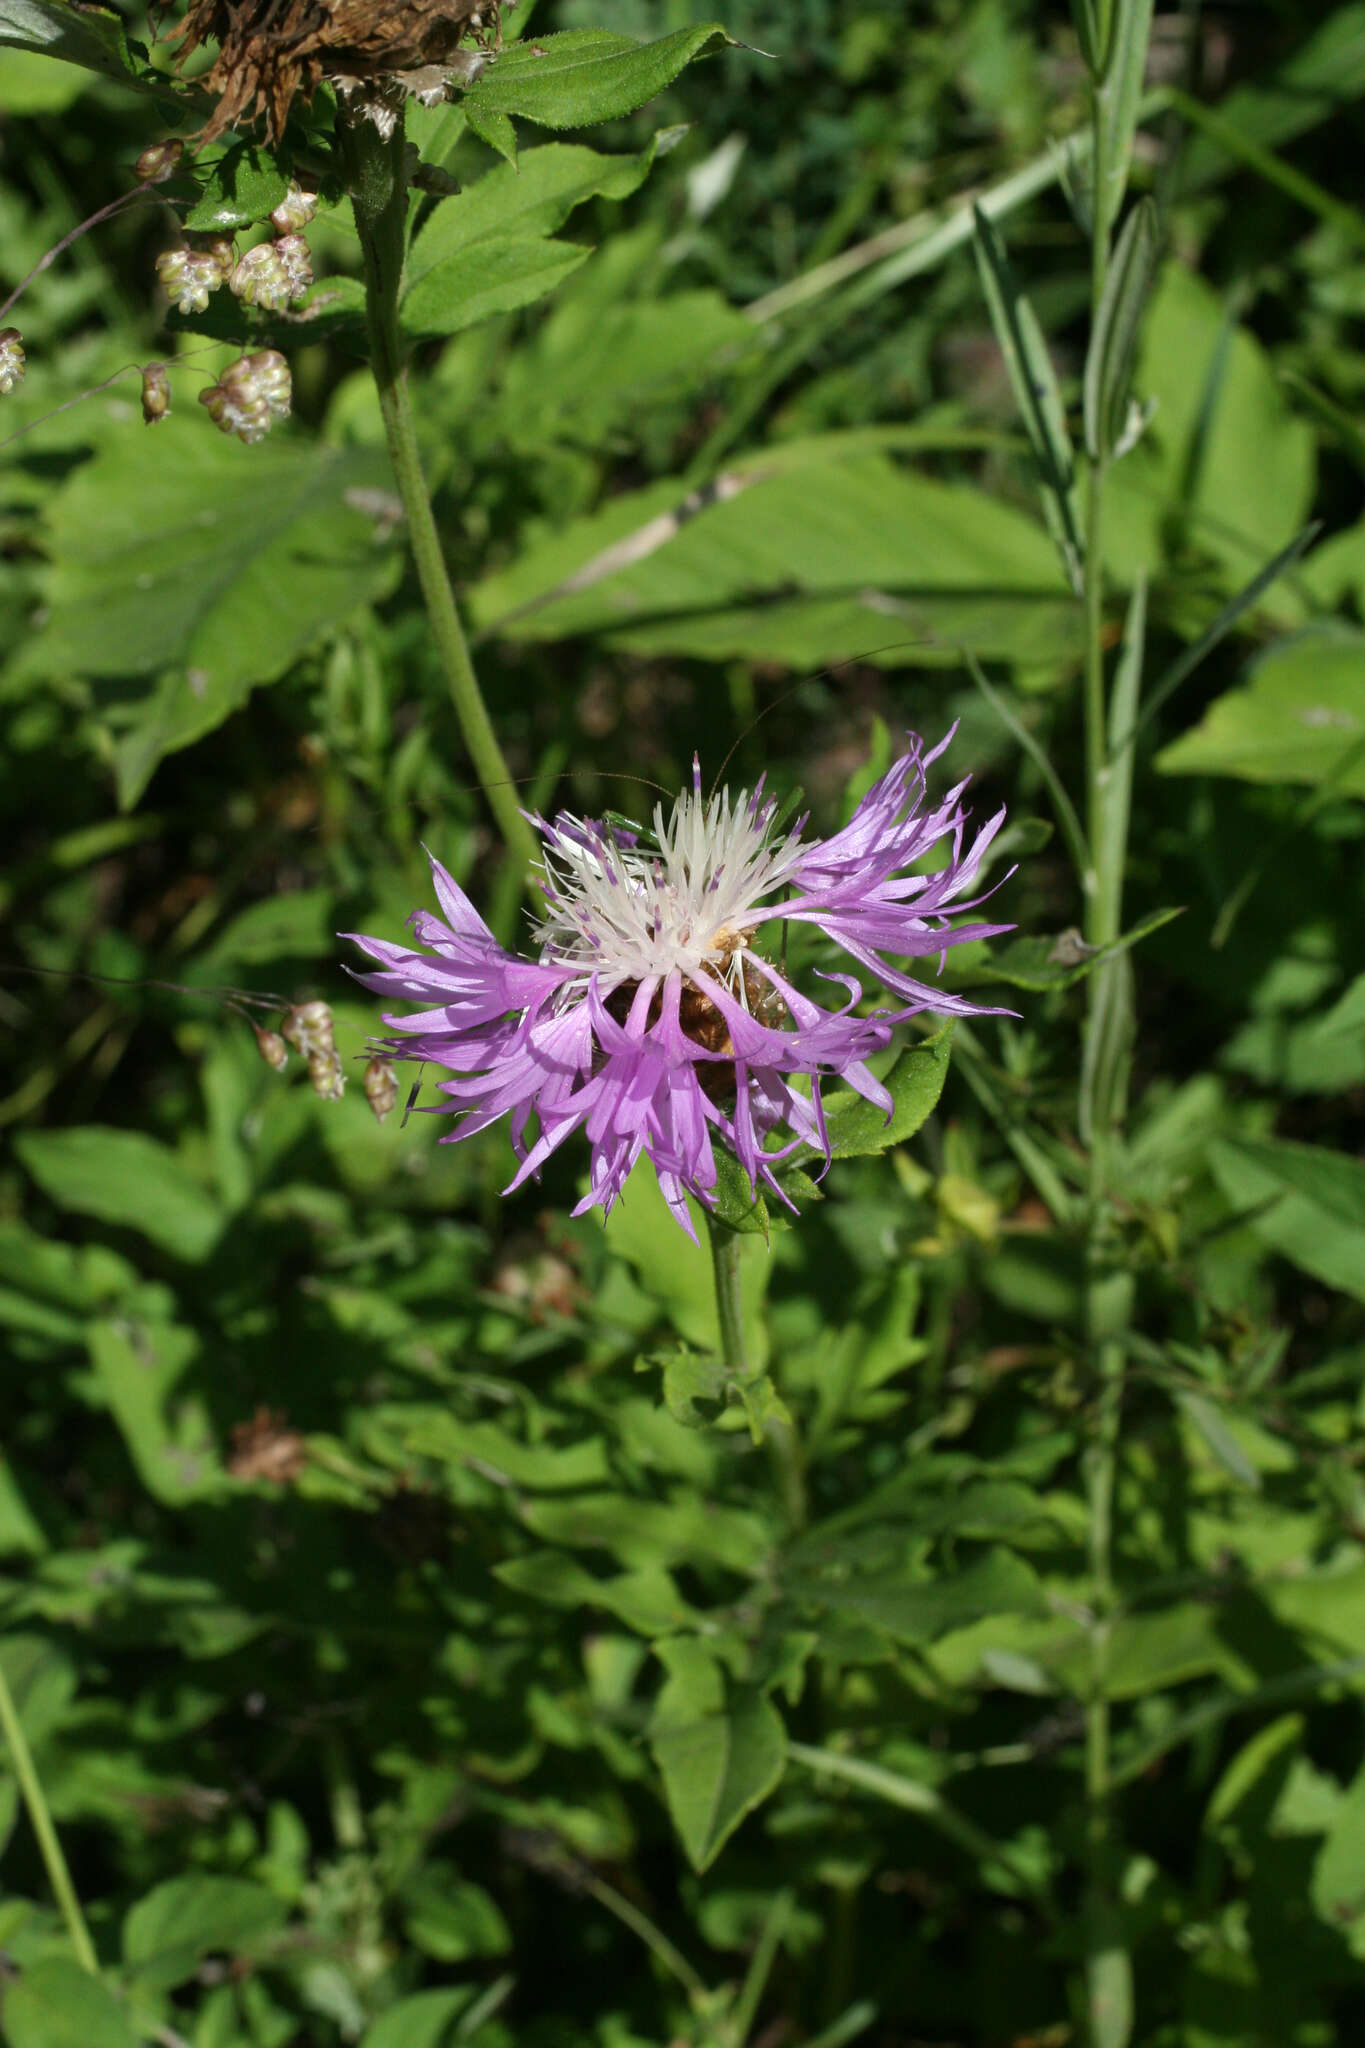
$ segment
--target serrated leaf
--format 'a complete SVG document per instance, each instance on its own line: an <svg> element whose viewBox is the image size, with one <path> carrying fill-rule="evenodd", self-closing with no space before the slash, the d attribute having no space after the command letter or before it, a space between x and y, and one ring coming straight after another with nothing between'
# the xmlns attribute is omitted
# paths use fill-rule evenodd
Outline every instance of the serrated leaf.
<svg viewBox="0 0 1365 2048"><path fill-rule="evenodd" d="M392 472L380 452L284 444L245 448L216 433L206 422L171 434L120 438L82 467L46 508L47 616L17 652L8 676L158 677L154 691L129 705L121 698L108 715L119 722L116 755L120 799L125 809L137 801L160 760L213 730L260 684L277 679L306 648L388 587L401 564L371 508L375 497L392 498Z"/></svg>
<svg viewBox="0 0 1365 2048"><path fill-rule="evenodd" d="M515 165L517 158L517 140L514 124L508 115L476 104L467 104L464 109L470 131L509 163Z"/></svg>
<svg viewBox="0 0 1365 2048"><path fill-rule="evenodd" d="M504 49L465 94L462 103L473 124L475 111L520 116L542 126L566 129L591 125L635 111L664 88L695 58L733 44L733 40L719 23L703 23L646 44L604 29L571 30L519 42Z"/></svg>
<svg viewBox="0 0 1365 2048"><path fill-rule="evenodd" d="M140 82L130 54L123 21L114 11L95 5L76 6L65 0L0 0L0 46L35 52L81 66L123 83L136 85Z"/></svg>
<svg viewBox="0 0 1365 2048"><path fill-rule="evenodd" d="M289 180L269 152L254 143L243 141L232 144L209 170L202 194L183 222L186 230L204 232L242 228L266 219L285 197L289 188Z"/></svg>
<svg viewBox="0 0 1365 2048"><path fill-rule="evenodd" d="M882 1083L894 1098L890 1118L878 1106L848 1092L829 1099L826 1104L826 1124L832 1158L846 1158L880 1153L914 1135L933 1111L941 1094L948 1068L953 1027L950 1020L929 1039L904 1051Z"/></svg>
<svg viewBox="0 0 1365 2048"><path fill-rule="evenodd" d="M191 1262L203 1261L213 1249L225 1221L217 1205L171 1150L139 1132L100 1126L87 1126L64 1130L29 1131L16 1138L16 1149L25 1168L57 1206L137 1231L176 1257Z"/></svg>
<svg viewBox="0 0 1365 2048"><path fill-rule="evenodd" d="M651 1720L650 1744L662 1776L671 1816L695 1870L706 1870L742 1820L776 1788L785 1765L785 1732L780 1718L768 1699L754 1688L735 1684L694 1637L659 1643L656 1651L670 1673Z"/></svg>
<svg viewBox="0 0 1365 2048"><path fill-rule="evenodd" d="M8 2048L137 2048L136 2036L110 1990L99 1978L65 1958L50 1957L28 1967L6 1984L4 1998L4 2032Z"/></svg>
<svg viewBox="0 0 1365 2048"><path fill-rule="evenodd" d="M621 200L640 186L654 159L654 143L635 156L608 156L577 145L548 144L491 170L465 190L439 202L417 235L409 255L400 318L409 333L455 333L497 313L523 306L550 290L592 252L586 247L550 239L574 208L597 196Z"/></svg>

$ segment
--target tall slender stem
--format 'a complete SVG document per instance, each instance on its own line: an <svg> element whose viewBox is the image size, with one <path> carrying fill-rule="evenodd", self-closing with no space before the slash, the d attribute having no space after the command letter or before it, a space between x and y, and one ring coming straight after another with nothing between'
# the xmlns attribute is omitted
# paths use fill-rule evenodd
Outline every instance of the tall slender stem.
<svg viewBox="0 0 1365 2048"><path fill-rule="evenodd" d="M1120 1852L1113 1809L1109 1673L1116 1594L1113 1563L1114 1511L1125 1355L1123 1337L1132 1309L1132 1277L1112 1262L1109 1202L1131 1013L1131 977L1126 959L1101 961L1090 977L1081 1072L1080 1130L1089 1152L1086 1267L1086 1334L1094 1373L1091 1431L1085 1458L1091 1615L1085 1733L1085 1769L1087 1876L1085 1910L1086 2017L1092 2048L1122 2048L1131 2036L1132 1981L1118 1916L1117 1881ZM1125 847L1122 833L1106 829L1108 805L1115 800L1105 664L1104 518L1108 449L1092 447L1087 482L1084 600L1084 709L1087 836L1093 865L1083 877L1086 937L1091 945L1106 946L1119 936ZM1092 81L1094 194L1091 257L1091 331L1094 336L1108 279L1113 221L1105 93L1099 79Z"/></svg>
<svg viewBox="0 0 1365 2048"><path fill-rule="evenodd" d="M61 1912L77 1960L84 1969L97 1976L99 1967L96 1954L3 1667L0 1663L0 1729L9 1751L15 1775L31 1822L52 1891Z"/></svg>
<svg viewBox="0 0 1365 2048"><path fill-rule="evenodd" d="M363 258L371 363L397 485L405 510L410 544L435 644L445 672L461 733L477 776L510 854L528 872L536 844L518 805L516 791L483 698L453 594L421 462L398 312L404 265L408 195L403 170L404 140L401 117L386 139L367 117L342 117L338 132Z"/></svg>
<svg viewBox="0 0 1365 2048"><path fill-rule="evenodd" d="M755 1372L746 1347L741 1283L739 1234L707 1216L712 1261L721 1356L728 1379L737 1382L751 1381ZM763 1431L781 1504L790 1529L794 1532L804 1527L808 1513L803 1452L793 1423L783 1414L770 1415Z"/></svg>

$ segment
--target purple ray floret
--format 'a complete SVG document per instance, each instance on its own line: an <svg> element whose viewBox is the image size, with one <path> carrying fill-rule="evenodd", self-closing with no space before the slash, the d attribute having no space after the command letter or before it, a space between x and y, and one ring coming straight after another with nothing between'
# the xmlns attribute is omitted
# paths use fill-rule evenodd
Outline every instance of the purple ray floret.
<svg viewBox="0 0 1365 2048"><path fill-rule="evenodd" d="M409 921L421 951L354 934L379 970L359 977L371 989L420 1009L385 1015L398 1037L388 1049L450 1070L442 1086L460 1120L448 1139L458 1140L507 1116L518 1166L507 1192L523 1184L576 1131L589 1141L589 1190L574 1212L611 1207L641 1154L649 1157L672 1214L695 1236L685 1196L715 1205L717 1139L738 1157L754 1189L784 1196L775 1169L799 1150L830 1160L820 1089L832 1076L890 1114L892 1098L866 1065L907 1017L926 1011L952 1016L982 1014L980 1007L909 974L904 965L1011 927L948 921L983 900L969 894L1005 813L999 811L968 842L962 783L926 809L926 772L953 735L929 752L910 734L908 751L869 789L846 826L826 840L804 840L804 820L783 834L773 830L777 804L756 791L702 796L696 764L692 786L642 834L578 818L533 819L545 843L537 960L505 952L446 869L431 861L441 919L422 909ZM863 972L824 972L833 1008L798 990L758 944L762 928L783 919L815 925ZM893 992L896 1004L865 1014L863 978ZM931 872L911 872L933 851L941 863Z"/></svg>

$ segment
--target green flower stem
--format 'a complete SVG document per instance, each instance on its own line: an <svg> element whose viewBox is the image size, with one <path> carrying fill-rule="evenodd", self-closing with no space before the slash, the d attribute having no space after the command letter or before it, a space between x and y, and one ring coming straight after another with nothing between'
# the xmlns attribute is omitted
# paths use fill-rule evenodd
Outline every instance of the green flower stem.
<svg viewBox="0 0 1365 2048"><path fill-rule="evenodd" d="M451 587L422 467L398 315L404 267L408 197L404 169L404 137L401 117L388 139L367 119L341 117L338 135L363 258L371 364L417 573L433 635L470 760L512 859L529 875L536 849L482 695Z"/></svg>
<svg viewBox="0 0 1365 2048"><path fill-rule="evenodd" d="M29 1748L2 1663L0 1666L0 1731L9 1750L14 1772L33 1828L52 1891L61 1912L78 1962L86 1970L96 1976L99 1968L96 1954Z"/></svg>
<svg viewBox="0 0 1365 2048"><path fill-rule="evenodd" d="M740 1235L707 1215L707 1224L711 1249L721 1356L729 1380L747 1382L756 1375L746 1349L740 1274ZM794 1533L805 1526L808 1510L802 1448L793 1423L781 1415L768 1418L764 1434L778 1493L789 1528Z"/></svg>

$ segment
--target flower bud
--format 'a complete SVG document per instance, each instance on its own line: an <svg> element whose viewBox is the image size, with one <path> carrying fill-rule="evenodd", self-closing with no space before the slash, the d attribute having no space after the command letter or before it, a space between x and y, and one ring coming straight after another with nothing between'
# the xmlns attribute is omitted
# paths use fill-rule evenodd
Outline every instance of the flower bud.
<svg viewBox="0 0 1365 2048"><path fill-rule="evenodd" d="M289 304L291 293L288 272L273 242L263 242L250 249L235 265L228 279L229 288L235 297L249 305L258 305L268 311L281 311Z"/></svg>
<svg viewBox="0 0 1365 2048"><path fill-rule="evenodd" d="M10 325L0 330L0 395L9 395L22 380L25 372L25 353L19 331Z"/></svg>
<svg viewBox="0 0 1365 2048"><path fill-rule="evenodd" d="M178 166L184 154L184 143L175 139L168 139L144 149L136 159L134 169L136 176L141 183L159 183L171 175Z"/></svg>
<svg viewBox="0 0 1365 2048"><path fill-rule="evenodd" d="M225 249L231 262L231 245L219 240L203 251L183 247L166 251L156 259L156 273L168 296L182 315L206 310L210 294L223 284L227 266L222 259Z"/></svg>
<svg viewBox="0 0 1365 2048"><path fill-rule="evenodd" d="M201 391L198 396L219 429L251 445L263 439L274 423L287 417L290 411L291 382L288 364L278 351L264 350L237 359L222 372L217 383ZM286 1025L285 1037L291 1036Z"/></svg>
<svg viewBox="0 0 1365 2048"><path fill-rule="evenodd" d="M157 423L167 417L171 409L169 384L165 367L159 362L142 367L141 402L144 422L149 425Z"/></svg>
<svg viewBox="0 0 1365 2048"><path fill-rule="evenodd" d="M253 1026L259 1051L266 1063L277 1072L284 1071L288 1060L288 1050L285 1040L278 1032L258 1026Z"/></svg>
<svg viewBox="0 0 1365 2048"><path fill-rule="evenodd" d="M271 211L270 220L277 233L282 236L295 233L311 222L317 213L318 196L291 183L285 198Z"/></svg>
<svg viewBox="0 0 1365 2048"><path fill-rule="evenodd" d="M296 301L304 297L314 278L308 242L301 233L290 233L279 238L274 245L275 255L282 266L290 300Z"/></svg>
<svg viewBox="0 0 1365 2048"><path fill-rule="evenodd" d="M399 1091L396 1072L391 1062L381 1057L373 1057L364 1068L363 1087L367 1101L377 1120L382 1123L396 1105Z"/></svg>
<svg viewBox="0 0 1365 2048"><path fill-rule="evenodd" d="M281 1025L282 1036L308 1059L334 1053L334 1026L329 1006L324 1001L314 1000L293 1007L286 1014Z"/></svg>
<svg viewBox="0 0 1365 2048"><path fill-rule="evenodd" d="M315 1093L323 1100L338 1101L343 1097L345 1086L345 1077L340 1060L334 1050L314 1052L307 1061L310 1083Z"/></svg>

